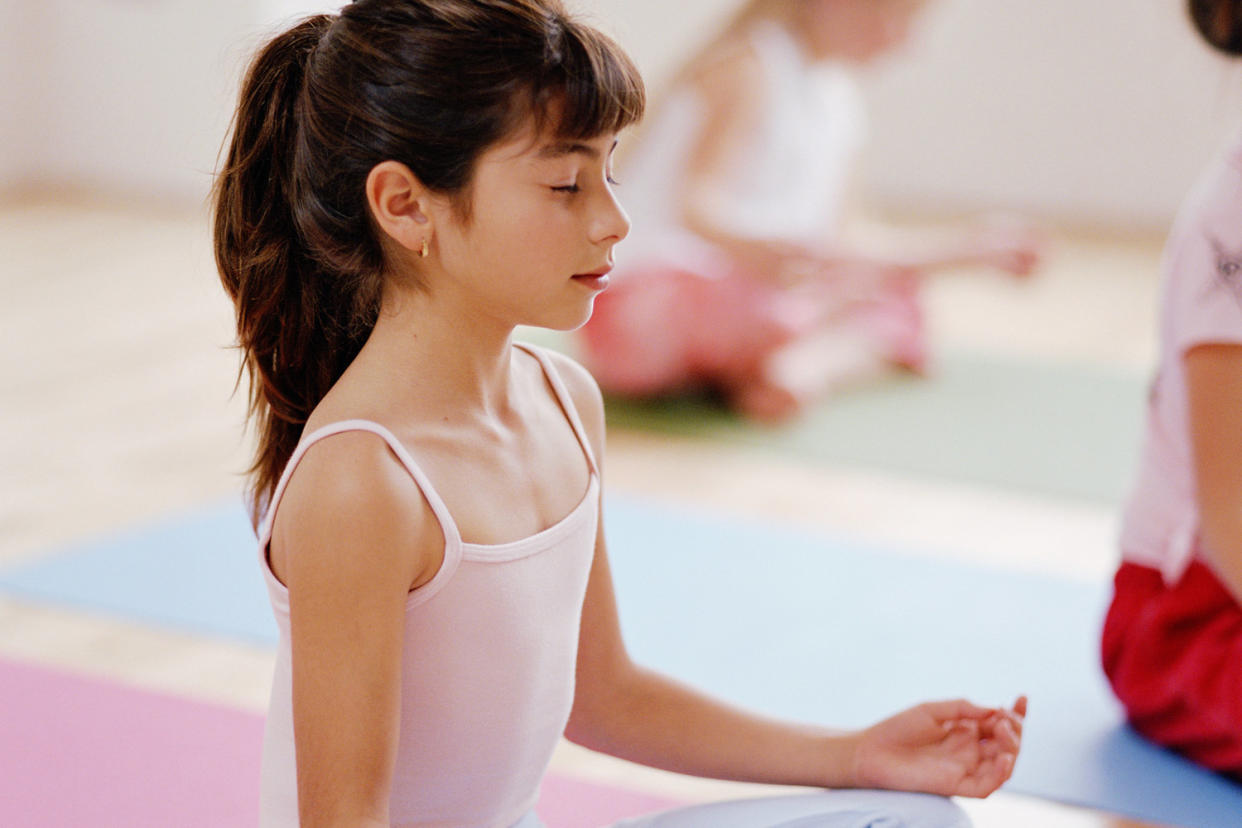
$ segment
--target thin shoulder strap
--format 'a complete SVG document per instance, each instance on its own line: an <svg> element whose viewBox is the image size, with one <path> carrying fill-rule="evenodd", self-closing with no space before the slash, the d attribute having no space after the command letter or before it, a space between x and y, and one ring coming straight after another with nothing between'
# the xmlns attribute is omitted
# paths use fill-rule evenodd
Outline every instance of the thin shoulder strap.
<svg viewBox="0 0 1242 828"><path fill-rule="evenodd" d="M527 343L514 343L535 358L539 363L585 454L590 470L598 475L598 468L592 447L574 402L558 372L547 353L544 349Z"/></svg>
<svg viewBox="0 0 1242 828"><path fill-rule="evenodd" d="M260 526L259 540L261 550L265 549L270 540L276 512L293 472L309 448L324 438L340 433L352 431L366 431L381 437L418 485L440 524L445 536L446 548L446 562L461 545L460 533L445 504L422 469L399 441L386 427L369 420L352 419L336 422L320 428L302 438L285 467Z"/></svg>

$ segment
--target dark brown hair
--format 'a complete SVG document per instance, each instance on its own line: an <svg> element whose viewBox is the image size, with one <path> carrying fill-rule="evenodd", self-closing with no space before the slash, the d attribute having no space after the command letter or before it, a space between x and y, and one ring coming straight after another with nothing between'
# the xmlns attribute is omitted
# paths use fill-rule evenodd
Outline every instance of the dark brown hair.
<svg viewBox="0 0 1242 828"><path fill-rule="evenodd" d="M616 132L640 118L646 99L637 69L611 39L569 17L558 0L356 0L336 15L311 16L261 47L244 78L231 138L214 192L214 247L219 276L235 305L243 371L249 375L250 420L258 441L249 487L253 518L262 512L310 414L360 350L376 321L386 264L366 201L365 180L373 166L388 159L405 163L428 188L450 196L468 218L469 187L477 158L490 146L516 133L534 117L536 125L564 139L585 139Z"/></svg>
<svg viewBox="0 0 1242 828"><path fill-rule="evenodd" d="M1242 56L1242 0L1188 0L1188 11L1192 21L1204 40L1211 46L1219 51L1232 56Z"/></svg>

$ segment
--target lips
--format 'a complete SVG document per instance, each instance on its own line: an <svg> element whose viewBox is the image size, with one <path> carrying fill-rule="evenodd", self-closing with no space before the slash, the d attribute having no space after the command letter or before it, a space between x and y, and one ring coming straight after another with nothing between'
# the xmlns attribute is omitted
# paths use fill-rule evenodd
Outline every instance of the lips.
<svg viewBox="0 0 1242 828"><path fill-rule="evenodd" d="M592 272L575 274L573 278L578 279L589 279L606 277L614 267L611 265L607 265Z"/></svg>
<svg viewBox="0 0 1242 828"><path fill-rule="evenodd" d="M590 289L598 291L604 290L607 286L609 282L608 273L612 270L612 266L609 265L588 273L576 274L572 277L573 281Z"/></svg>

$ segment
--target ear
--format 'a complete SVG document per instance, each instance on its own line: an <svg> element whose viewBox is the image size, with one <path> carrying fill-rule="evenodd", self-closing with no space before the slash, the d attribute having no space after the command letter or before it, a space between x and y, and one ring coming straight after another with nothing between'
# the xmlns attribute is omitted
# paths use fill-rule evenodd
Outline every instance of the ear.
<svg viewBox="0 0 1242 828"><path fill-rule="evenodd" d="M365 186L367 201L374 219L385 234L402 247L415 252L422 250L425 242L430 243L433 227L430 205L431 193L406 165L388 159L376 165L368 175Z"/></svg>

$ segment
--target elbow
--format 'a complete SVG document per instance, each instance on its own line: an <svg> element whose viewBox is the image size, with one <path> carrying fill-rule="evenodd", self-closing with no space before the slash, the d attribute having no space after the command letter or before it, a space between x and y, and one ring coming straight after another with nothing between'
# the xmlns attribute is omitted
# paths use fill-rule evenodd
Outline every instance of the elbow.
<svg viewBox="0 0 1242 828"><path fill-rule="evenodd" d="M570 743L595 751L606 752L606 746L610 743L608 721L603 709L594 703L583 703L580 693L576 695L574 704L564 732L564 736Z"/></svg>
<svg viewBox="0 0 1242 828"><path fill-rule="evenodd" d="M640 685L640 673L627 659L606 671L579 670L572 709L564 733L566 739L574 744L593 750L608 753L626 719L626 711L633 707Z"/></svg>
<svg viewBox="0 0 1242 828"><path fill-rule="evenodd" d="M564 732L565 739L574 744L591 750L598 751L602 750L603 741L589 718L581 714L575 705L574 711L571 715Z"/></svg>

